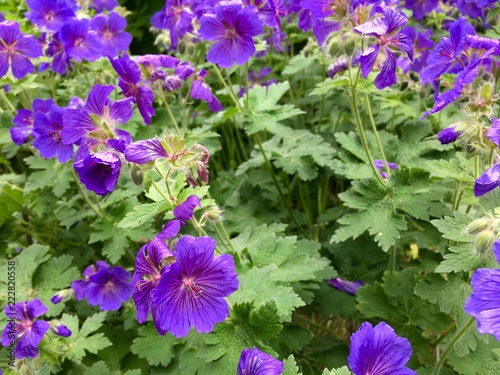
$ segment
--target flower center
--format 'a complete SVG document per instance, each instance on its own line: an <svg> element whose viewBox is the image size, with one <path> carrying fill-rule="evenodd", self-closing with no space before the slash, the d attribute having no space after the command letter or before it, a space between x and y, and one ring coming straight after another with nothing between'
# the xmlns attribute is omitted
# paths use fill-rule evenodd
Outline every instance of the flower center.
<svg viewBox="0 0 500 375"><path fill-rule="evenodd" d="M83 38L79 38L75 40L75 45L76 47L80 47L83 43L84 39Z"/></svg>
<svg viewBox="0 0 500 375"><path fill-rule="evenodd" d="M196 298L200 296L202 292L202 289L196 285L193 279L191 278L184 278L182 282L184 289L192 292L194 296L194 298Z"/></svg>
<svg viewBox="0 0 500 375"><path fill-rule="evenodd" d="M225 34L225 38L228 39L235 39L237 35L237 33L235 29L233 28L227 28Z"/></svg>
<svg viewBox="0 0 500 375"><path fill-rule="evenodd" d="M110 281L108 281L105 285L105 289L109 291L112 291L114 288L114 286L112 282Z"/></svg>
<svg viewBox="0 0 500 375"><path fill-rule="evenodd" d="M48 12L45 16L45 20L49 22L53 20L54 16L54 13L52 12Z"/></svg>

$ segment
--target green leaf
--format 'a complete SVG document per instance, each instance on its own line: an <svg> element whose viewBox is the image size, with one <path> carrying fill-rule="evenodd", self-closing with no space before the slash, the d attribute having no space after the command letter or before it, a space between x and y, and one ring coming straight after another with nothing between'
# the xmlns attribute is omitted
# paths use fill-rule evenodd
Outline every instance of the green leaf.
<svg viewBox="0 0 500 375"><path fill-rule="evenodd" d="M464 281L461 277L450 274L447 281L442 275L433 274L429 274L416 285L415 290L415 294L424 299L432 303L437 303L441 311L447 314L461 312L466 300L472 292L472 290L468 282Z"/></svg>
<svg viewBox="0 0 500 375"><path fill-rule="evenodd" d="M110 373L109 369L103 361L100 361L95 363L90 367L88 368L83 372L83 375L109 375Z"/></svg>
<svg viewBox="0 0 500 375"><path fill-rule="evenodd" d="M154 203L150 203L142 204L134 207L133 211L127 213L125 217L118 223L118 228L126 229L131 228L135 228L145 223L151 219L159 213L164 211L167 207L165 203L158 202Z"/></svg>
<svg viewBox="0 0 500 375"><path fill-rule="evenodd" d="M72 332L72 335L66 339L68 350L66 354L67 358L77 363L81 363L81 361L88 351L89 352L95 354L100 350L111 345L111 343L107 337L102 333L91 334L101 327L106 315L106 312L99 312L90 317L87 318L80 329L78 317L63 313L62 320Z"/></svg>
<svg viewBox="0 0 500 375"><path fill-rule="evenodd" d="M425 163L426 168L431 174L431 176L440 178L445 179L449 178L452 179L465 182L474 182L474 172L466 166L462 164L458 158L455 158L450 160L432 160Z"/></svg>
<svg viewBox="0 0 500 375"><path fill-rule="evenodd" d="M4 185L0 193L0 228L12 215L12 214L22 208L23 202L22 190L16 186Z"/></svg>
<svg viewBox="0 0 500 375"><path fill-rule="evenodd" d="M477 267L481 263L481 259L473 250L473 246L470 244L462 244L450 247L449 249L451 252L444 255L444 259L436 269L435 272L438 273L458 272L465 271L467 272Z"/></svg>
<svg viewBox="0 0 500 375"><path fill-rule="evenodd" d="M448 362L453 368L456 371L460 374L467 375L497 375L500 367L500 362L493 352L494 349L500 348L500 344L496 340L490 339L488 344L481 341L479 341L473 355L467 355L459 358L455 353L450 353L448 357Z"/></svg>
<svg viewBox="0 0 500 375"><path fill-rule="evenodd" d="M290 355L284 362L284 369L282 375L302 375L302 373L300 372L295 359L293 355Z"/></svg>
<svg viewBox="0 0 500 375"><path fill-rule="evenodd" d="M73 179L69 163L59 163L54 160L50 160L44 159L39 156L31 156L23 160L33 169L40 169L43 171L34 172L30 173L27 180L24 190L27 191L34 191L50 187L52 187L52 191L57 197L61 197L66 191L70 187L70 183Z"/></svg>
<svg viewBox="0 0 500 375"><path fill-rule="evenodd" d="M336 369L334 369L330 371L326 369L323 371L322 375L352 375L352 373L347 366L343 366L343 367Z"/></svg>
<svg viewBox="0 0 500 375"><path fill-rule="evenodd" d="M346 76L338 76L333 79L328 78L324 81L317 84L316 85L315 89L313 89L309 95L324 95L328 93L333 89L339 87L348 86L350 83L349 78Z"/></svg>
<svg viewBox="0 0 500 375"><path fill-rule="evenodd" d="M290 321L292 310L305 304L291 287L282 285L271 280L271 273L278 268L274 265L270 265L264 268L254 267L244 274L239 275L240 284L238 290L229 297L230 303L236 303L253 302L257 308L271 301L275 301L281 321Z"/></svg>
<svg viewBox="0 0 500 375"><path fill-rule="evenodd" d="M148 325L139 328L138 337L134 339L131 348L132 353L136 354L141 358L146 359L151 366L156 366L161 365L165 367L171 362L174 357L174 344L176 340L175 337L170 334L166 334L165 336L161 336L157 331L154 326Z"/></svg>
<svg viewBox="0 0 500 375"><path fill-rule="evenodd" d="M314 63L317 59L315 55L313 54L306 56L302 52L292 58L282 72L283 75L294 75L306 69Z"/></svg>
<svg viewBox="0 0 500 375"><path fill-rule="evenodd" d="M442 233L444 238L457 242L461 242L470 243L474 241L474 235L470 234L465 231L466 227L473 221L473 217L467 213L455 212L453 216L445 216L443 219L431 220L431 223Z"/></svg>
<svg viewBox="0 0 500 375"><path fill-rule="evenodd" d="M208 362L217 361L214 363L210 363L207 374L232 374L237 367L241 353L244 349L256 346L262 350L274 355L273 349L263 346L259 340L269 340L277 337L281 328L276 307L274 303L267 303L256 310L250 303L232 305L230 318L224 322L215 326L214 330L209 334L202 337L203 341L206 345L200 349L198 355L203 358Z"/></svg>

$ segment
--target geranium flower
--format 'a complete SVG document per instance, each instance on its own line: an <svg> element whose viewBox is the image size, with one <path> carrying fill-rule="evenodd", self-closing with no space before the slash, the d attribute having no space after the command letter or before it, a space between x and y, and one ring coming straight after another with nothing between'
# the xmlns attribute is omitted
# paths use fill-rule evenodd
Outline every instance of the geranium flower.
<svg viewBox="0 0 500 375"><path fill-rule="evenodd" d="M413 18L419 21L423 19L427 14L431 12L436 8L438 4L438 0L406 0L404 7L413 11Z"/></svg>
<svg viewBox="0 0 500 375"><path fill-rule="evenodd" d="M166 0L164 8L160 11L154 14L151 19L151 24L158 29L169 30L172 48L176 48L178 44L178 40L184 36L187 33L193 32L193 26L192 22L195 16L191 10L183 4L183 0ZM187 0L186 3L190 3Z"/></svg>
<svg viewBox="0 0 500 375"><path fill-rule="evenodd" d="M93 191L97 194L101 195L105 195L113 191L118 181L121 168L121 162L119 157L114 153L107 151L103 151L94 154L90 153L85 157L75 161L74 167L77 172L80 179L87 189Z"/></svg>
<svg viewBox="0 0 500 375"><path fill-rule="evenodd" d="M93 275L89 277L90 284L86 288L85 292L88 300L89 305L94 306L98 304L101 310L118 310L121 306L121 301L126 302L129 300L132 289L129 282L130 277L130 273L118 266L114 266L113 268L103 268Z"/></svg>
<svg viewBox="0 0 500 375"><path fill-rule="evenodd" d="M53 57L52 62L52 70L57 73L62 74L66 74L67 70L70 65L70 58L66 50L65 46L59 37L59 33L55 33L52 40L48 46L47 52L49 56Z"/></svg>
<svg viewBox="0 0 500 375"><path fill-rule="evenodd" d="M57 156L59 162L64 163L71 159L73 155L73 144L63 144L61 134L63 127L63 118L64 110L55 105L53 105L49 113L47 114L39 112L34 115L34 132L36 132L37 136L33 142L33 146L39 151L43 157L48 159Z"/></svg>
<svg viewBox="0 0 500 375"><path fill-rule="evenodd" d="M112 65L119 77L118 85L122 90L122 94L126 97L131 97L136 104L147 126L151 124L151 117L155 115L154 109L152 106L154 99L154 92L147 86L141 83L141 71L137 63L130 59L129 55L125 54L118 59L110 60Z"/></svg>
<svg viewBox="0 0 500 375"><path fill-rule="evenodd" d="M89 277L93 275L103 268L109 268L109 266L106 262L98 260L95 265L88 266L82 273L84 279L75 280L71 283L71 287L75 293L75 298L80 301L86 297L86 287L90 284Z"/></svg>
<svg viewBox="0 0 500 375"><path fill-rule="evenodd" d="M412 349L409 341L405 338L399 337L390 326L383 322L374 327L369 322L364 322L356 333L351 336L350 353L348 360L348 365L355 375L392 375L396 374L401 375L416 375L416 372L406 367L405 366L412 354Z"/></svg>
<svg viewBox="0 0 500 375"><path fill-rule="evenodd" d="M10 128L10 132L13 142L19 146L26 143L29 136L31 135L35 136L38 134L33 130L34 120L34 115L39 112L42 113L48 113L50 109L54 103L53 99L41 100L43 99L34 99L32 105L32 110L24 109L18 110L17 114L12 121L15 126Z"/></svg>
<svg viewBox="0 0 500 375"><path fill-rule="evenodd" d="M29 60L29 58L36 58L42 56L42 50L40 44L35 40L34 36L21 33L19 24L16 22L4 21L0 23L0 78L6 75L10 65L13 74L15 78L20 79L24 78L28 74L34 72L35 68Z"/></svg>
<svg viewBox="0 0 500 375"><path fill-rule="evenodd" d="M98 84L91 89L86 103L83 109L73 108L66 109L64 116L64 127L62 132L63 142L67 144L75 143L86 137L102 141L117 137L118 133L117 125L126 123L133 116L132 98L126 98L112 103L108 96L114 91L115 87L111 85L105 86Z"/></svg>
<svg viewBox="0 0 500 375"><path fill-rule="evenodd" d="M212 92L210 88L204 81L204 77L209 74L202 68L192 83L190 94L191 98L205 101L208 105L208 108L213 112L217 112L223 109L222 105L216 96Z"/></svg>
<svg viewBox="0 0 500 375"><path fill-rule="evenodd" d="M206 57L208 61L218 64L221 68L230 68L235 62L239 65L245 64L255 52L253 37L262 33L265 28L257 13L257 9L253 6L242 7L242 3L238 1L222 1L215 6L214 10L215 14L203 15L200 20L200 28L198 32L199 37L206 40L215 40L216 42L209 50Z"/></svg>
<svg viewBox="0 0 500 375"><path fill-rule="evenodd" d="M474 191L474 195L477 197L481 196L493 190L500 185L500 164L496 164L490 168L485 171L475 182Z"/></svg>
<svg viewBox="0 0 500 375"><path fill-rule="evenodd" d="M385 53L385 60L381 65L381 70L375 79L374 84L379 89L383 89L396 83L396 57L392 49L397 49L406 53L409 59L413 61L413 44L410 38L399 30L407 23L408 19L403 13L385 6L378 6L377 11L383 13L383 17L377 18L354 28L355 31L361 34L376 37L376 42L364 51L360 57L361 70L364 78L366 78L373 68L381 51Z"/></svg>
<svg viewBox="0 0 500 375"><path fill-rule="evenodd" d="M333 278L328 280L327 280L329 284L337 290L346 292L350 294L355 295L358 288L364 285L364 281L358 280L353 282L340 278Z"/></svg>
<svg viewBox="0 0 500 375"><path fill-rule="evenodd" d="M166 158L169 156L167 152L163 146L160 140L154 138L152 139L142 140L135 142L131 143L126 149L124 154L127 161L138 164L145 164L153 160L161 158Z"/></svg>
<svg viewBox="0 0 500 375"><path fill-rule="evenodd" d="M127 21L116 12L111 12L107 18L104 14L100 14L91 19L90 28L94 31L97 38L103 47L104 54L111 58L117 56L119 51L127 51L132 40L132 36L127 32L124 31L127 25Z"/></svg>
<svg viewBox="0 0 500 375"><path fill-rule="evenodd" d="M136 256L135 271L131 283L133 290L132 297L136 306L136 314L139 323L143 323L147 320L150 310L152 313L153 321L160 334L165 334L165 331L160 328L159 323L160 319L158 306L152 304L151 294L157 286L162 276L171 265L163 262L168 258L173 258L173 254L161 239L156 237L141 248Z"/></svg>
<svg viewBox="0 0 500 375"><path fill-rule="evenodd" d="M242 351L238 365L237 374L240 375L280 375L284 370L284 363L263 352L254 346L253 349L247 348Z"/></svg>
<svg viewBox="0 0 500 375"><path fill-rule="evenodd" d="M178 338L186 336L192 325L199 333L207 333L212 331L215 324L224 320L229 315L229 307L224 297L228 296L237 290L239 284L235 270L233 258L227 254L220 255L214 258L215 241L209 237L196 238L189 236L183 236L177 243L174 254L176 260L163 275L157 287L152 293L153 303L159 306L160 310L159 316L161 329L169 332Z"/></svg>
<svg viewBox="0 0 500 375"><path fill-rule="evenodd" d="M500 119L498 118L492 118L492 124L491 126L486 133L486 135L491 142L495 143L499 148L500 146Z"/></svg>
<svg viewBox="0 0 500 375"><path fill-rule="evenodd" d="M75 15L74 11L70 8L65 0L54 0L50 1L42 0L26 0L26 3L31 11L25 13L26 18L39 27L44 32L58 32L64 24Z"/></svg>
<svg viewBox="0 0 500 375"><path fill-rule="evenodd" d="M201 207L200 200L198 196L194 195L190 195L185 201L176 207L174 209L173 213L176 219L186 221L191 219L194 213L195 207Z"/></svg>
<svg viewBox="0 0 500 375"><path fill-rule="evenodd" d="M465 304L465 311L470 315L476 318L478 324L477 328L480 333L494 335L500 342L500 300L498 292L500 285L500 269L491 269L481 268L476 270L472 276L471 285L473 289L473 293L467 300ZM500 241L496 241L493 246L493 253L498 263L500 263Z"/></svg>
<svg viewBox="0 0 500 375"><path fill-rule="evenodd" d="M5 314L10 318L15 320L15 331L11 332L11 322L8 322L2 334L2 346L9 346L12 340L9 336L13 333L17 339L17 344L15 350L15 356L17 359L26 358L35 358L39 353L38 346L42 340L45 334L50 329L50 324L43 320L37 320L36 318L46 313L48 309L39 299L35 299L27 302L20 302L13 305L7 305L4 310Z"/></svg>
<svg viewBox="0 0 500 375"><path fill-rule="evenodd" d="M455 130L456 126L452 126L445 129L438 133L438 139L441 144L448 144L453 142L457 140L458 138L462 133L463 132L456 132Z"/></svg>
<svg viewBox="0 0 500 375"><path fill-rule="evenodd" d="M90 32L90 21L86 19L76 19L74 18L67 22L61 29L59 33L59 40L63 43L65 50L69 57L79 62L83 60L94 61L100 58L103 47L95 34Z"/></svg>

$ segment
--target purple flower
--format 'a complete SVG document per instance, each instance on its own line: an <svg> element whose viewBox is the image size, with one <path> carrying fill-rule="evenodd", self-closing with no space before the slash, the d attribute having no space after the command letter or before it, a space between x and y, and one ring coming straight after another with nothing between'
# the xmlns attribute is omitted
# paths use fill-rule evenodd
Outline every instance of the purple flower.
<svg viewBox="0 0 500 375"><path fill-rule="evenodd" d="M52 70L57 73L61 74L65 74L70 65L70 58L63 43L62 42L59 37L59 33L53 34L53 40L49 43L48 47L47 52L49 56L53 57L52 62Z"/></svg>
<svg viewBox="0 0 500 375"><path fill-rule="evenodd" d="M193 27L192 22L194 18L194 15L188 7L183 6L183 0L167 0L163 9L152 16L151 20L151 24L158 29L162 29L169 30L172 45L172 49L177 47L179 38L181 38L187 33L193 32ZM189 4L189 0L184 2Z"/></svg>
<svg viewBox="0 0 500 375"><path fill-rule="evenodd" d="M89 266L84 270L82 274L85 278L82 280L76 280L72 282L71 287L75 293L75 298L80 301L86 297L86 287L90 284L89 277L93 275L102 269L110 267L106 262L102 261L97 261L95 266L93 265Z"/></svg>
<svg viewBox="0 0 500 375"><path fill-rule="evenodd" d="M7 74L10 65L15 78L20 79L24 78L27 74L34 72L35 68L29 60L29 58L36 58L42 55L42 50L40 45L32 35L25 35L21 33L19 24L16 22L4 21L0 23L0 78Z"/></svg>
<svg viewBox="0 0 500 375"><path fill-rule="evenodd" d="M238 1L222 1L214 7L215 14L211 14L203 15L200 20L200 28L198 32L199 37L206 40L216 40L215 44L211 47L206 56L207 60L218 65L223 68L230 68L235 61L239 65L244 65L255 52L253 37L263 33L264 26L258 15L256 8L253 6L242 7L242 3Z"/></svg>
<svg viewBox="0 0 500 375"><path fill-rule="evenodd" d="M186 221L191 219L194 213L195 207L201 207L201 205L199 197L195 195L191 195L182 203L174 209L173 213L177 220L184 220Z"/></svg>
<svg viewBox="0 0 500 375"><path fill-rule="evenodd" d="M147 126L151 124L151 117L155 115L154 109L152 106L154 99L154 92L148 87L142 84L141 83L141 71L137 64L125 53L121 58L112 60L110 60L113 67L119 76L118 86L122 89L123 96L132 98L136 104Z"/></svg>
<svg viewBox="0 0 500 375"><path fill-rule="evenodd" d="M385 178L389 178L389 176L387 172L387 167L392 170L395 170L398 166L396 163L388 162L386 166L383 160L374 160L373 163L376 169L380 171L380 175Z"/></svg>
<svg viewBox="0 0 500 375"><path fill-rule="evenodd" d="M438 4L438 0L405 0L405 8L413 10L413 18L419 21L423 19L427 14L431 12L436 8Z"/></svg>
<svg viewBox="0 0 500 375"><path fill-rule="evenodd" d="M377 42L364 51L360 57L361 71L365 79L371 71L377 60L381 50L385 53L385 59L382 65L381 70L375 79L374 84L379 89L383 89L396 83L396 57L391 49L398 49L405 52L410 60L413 60L413 44L410 38L404 33L400 32L400 28L406 24L408 19L403 13L385 6L380 6L376 9L384 14L384 16L365 23L353 29L360 34L374 36Z"/></svg>
<svg viewBox="0 0 500 375"><path fill-rule="evenodd" d="M53 332L58 335L63 337L67 337L71 336L72 332L69 330L67 326L62 323L58 322L60 323L55 327L51 327L53 328Z"/></svg>
<svg viewBox="0 0 500 375"><path fill-rule="evenodd" d="M492 118L492 126L487 130L486 135L491 142L495 143L499 148L500 146L500 119L496 118Z"/></svg>
<svg viewBox="0 0 500 375"><path fill-rule="evenodd" d="M404 56L400 56L397 61L399 68L400 66L405 74L410 70L419 73L426 65L426 61L430 53L429 49L434 46L434 42L430 38L430 30L428 30L424 33L418 32L412 27L407 27L400 32L406 34L413 43L413 47L414 57L413 62Z"/></svg>
<svg viewBox="0 0 500 375"><path fill-rule="evenodd" d="M174 72L174 74L183 80L185 80L191 76L192 75L196 73L196 69L191 62L187 61L184 61L176 66Z"/></svg>
<svg viewBox="0 0 500 375"><path fill-rule="evenodd" d="M160 140L156 139L148 139L131 143L125 150L125 157L128 162L139 164L145 164L153 160L160 158L168 158L169 156L167 152L163 146Z"/></svg>
<svg viewBox="0 0 500 375"><path fill-rule="evenodd" d="M91 0L90 3L90 8L94 9L97 13L101 13L104 11L102 10L107 10L109 12L119 5L117 0Z"/></svg>
<svg viewBox="0 0 500 375"><path fill-rule="evenodd" d="M105 151L94 154L88 154L85 158L75 161L74 167L78 174L81 181L86 187L89 190L93 191L97 194L101 195L105 195L113 191L117 183L120 174L121 164L120 158L116 155L108 151Z"/></svg>
<svg viewBox="0 0 500 375"><path fill-rule="evenodd" d="M161 239L155 237L152 241L142 247L137 254L135 266L135 271L131 283L133 290L132 297L136 306L136 314L139 323L144 323L147 319L150 311L152 312L153 320L160 334L165 334L165 331L160 328L159 323L160 319L158 314L159 312L158 306L152 304L151 294L156 288L163 274L169 269L170 265L166 258L173 258L173 254Z"/></svg>
<svg viewBox="0 0 500 375"><path fill-rule="evenodd" d="M15 356L17 359L26 358L34 358L39 355L38 347L45 334L50 329L50 324L43 320L36 320L35 318L46 313L48 309L38 298L31 301L17 303L14 305L7 305L4 310L5 314L11 319L7 324L2 335L2 346L10 346L10 342L18 338L17 344L15 350ZM14 323L14 330L11 328Z"/></svg>
<svg viewBox="0 0 500 375"><path fill-rule="evenodd" d="M438 139L441 144L448 144L453 142L457 140L458 138L462 133L463 132L456 132L455 130L456 126L452 126L443 130L438 133Z"/></svg>
<svg viewBox="0 0 500 375"><path fill-rule="evenodd" d="M19 146L27 142L28 137L33 133L33 137L39 135L33 131L34 119L34 114L38 112L44 113L48 113L50 109L54 103L53 99L41 100L43 99L34 99L32 105L32 110L24 109L20 109L17 114L12 121L15 126L10 128L10 132L13 142Z"/></svg>
<svg viewBox="0 0 500 375"><path fill-rule="evenodd" d="M220 255L214 258L215 241L209 237L196 238L189 236L184 236L177 243L175 251L175 261L163 275L157 287L152 294L153 303L159 306L160 325L162 329L171 333L178 338L186 336L192 326L200 333L207 333L212 331L215 324L224 320L229 315L229 307L224 297L228 296L237 290L239 284L235 270L233 258L227 254Z"/></svg>
<svg viewBox="0 0 500 375"><path fill-rule="evenodd" d="M42 0L27 0L26 2L31 11L26 13L25 14L26 18L39 27L44 32L58 32L64 24L75 15L74 11L70 8L65 0L54 0L50 1Z"/></svg>
<svg viewBox="0 0 500 375"><path fill-rule="evenodd" d="M350 294L355 295L358 288L364 285L363 281L359 280L352 282L346 280L341 278L334 278L327 280L329 284L337 290L346 292Z"/></svg>
<svg viewBox="0 0 500 375"><path fill-rule="evenodd" d="M469 35L475 35L476 33L474 28L468 24L466 19L461 16L458 20L452 23L449 29L450 34L450 38L443 37L431 53L427 59L427 67L421 71L420 76L422 83L428 83L439 77L445 72L456 73L463 69L462 64L463 62L460 55L464 47L465 38Z"/></svg>
<svg viewBox="0 0 500 375"><path fill-rule="evenodd" d="M213 112L217 112L222 110L223 108L220 102L217 98L212 92L209 86L204 82L204 77L208 74L203 68L197 75L193 82L191 87L190 94L191 98L195 99L199 99L204 101L208 104L208 108Z"/></svg>
<svg viewBox="0 0 500 375"><path fill-rule="evenodd" d="M103 268L93 275L89 277L90 284L86 287L86 294L89 305L94 306L98 304L101 310L118 310L121 306L121 301L126 302L129 300L132 289L129 282L130 276L129 272L118 266L114 266L112 269L108 268Z"/></svg>
<svg viewBox="0 0 500 375"><path fill-rule="evenodd" d="M496 164L490 168L485 171L475 182L474 191L474 195L477 197L481 196L485 194L499 186L500 186L500 164Z"/></svg>
<svg viewBox="0 0 500 375"><path fill-rule="evenodd" d="M64 116L64 125L62 133L63 143L68 144L75 143L86 137L102 141L108 139L116 137L118 133L117 125L126 123L133 116L133 110L131 102L131 98L122 99L112 103L108 96L114 91L115 86L102 86L98 84L93 87L88 96L87 101L83 109L71 108L66 109Z"/></svg>
<svg viewBox="0 0 500 375"><path fill-rule="evenodd" d="M238 366L237 375L280 375L284 369L284 363L263 352L254 346L253 349L247 348L242 351Z"/></svg>
<svg viewBox="0 0 500 375"><path fill-rule="evenodd" d="M63 144L62 139L61 132L63 128L63 118L64 110L53 104L49 114L39 112L34 115L34 130L37 134L37 136L33 142L33 146L39 151L43 157L49 159L57 156L59 162L64 163L71 159L73 155L73 144Z"/></svg>
<svg viewBox="0 0 500 375"><path fill-rule="evenodd" d="M470 315L476 318L478 326L477 327L478 331L483 334L493 334L500 342L500 300L498 292L500 285L500 269L491 269L481 268L476 270L472 276L471 285L473 289L473 293L467 300L465 304L465 311ZM493 246L493 251L496 259L500 264L500 241L496 241Z"/></svg>
<svg viewBox="0 0 500 375"><path fill-rule="evenodd" d="M432 114L439 112L450 104L459 99L465 86L473 82L479 73L479 68L485 58L486 60L492 51L482 54L479 58L475 53L472 57L468 65L460 73L456 78L454 87L450 90L438 96L435 101L434 107L425 113L421 118L421 120Z"/></svg>
<svg viewBox="0 0 500 375"><path fill-rule="evenodd" d="M51 299L51 303L56 304L60 303L63 299L64 297L62 293L61 292L57 292Z"/></svg>
<svg viewBox="0 0 500 375"><path fill-rule="evenodd" d="M176 58L169 55L164 55L160 54L154 55L148 54L150 55L146 55L138 56L135 60L135 62L142 65L148 69L150 73L154 72L156 68L172 68L176 67L180 60Z"/></svg>
<svg viewBox="0 0 500 375"><path fill-rule="evenodd" d="M117 13L112 11L107 18L104 14L99 14L91 20L90 27L95 33L99 41L102 45L106 56L113 58L118 55L119 51L127 51L132 40L132 36L127 32L122 31L127 27L126 19L122 17Z"/></svg>
<svg viewBox="0 0 500 375"><path fill-rule="evenodd" d="M390 375L394 374L403 375L416 375L416 372L406 367L405 366L412 354L412 349L409 341L405 338L399 337L390 326L383 322L374 327L369 322L364 322L356 333L351 336L350 353L348 360L348 365L355 375Z"/></svg>
<svg viewBox="0 0 500 375"><path fill-rule="evenodd" d="M90 32L90 21L86 19L80 19L80 20L73 18L62 27L59 34L59 37L65 48L65 50L69 57L79 62L83 60L94 61L100 58L103 47L96 35Z"/></svg>

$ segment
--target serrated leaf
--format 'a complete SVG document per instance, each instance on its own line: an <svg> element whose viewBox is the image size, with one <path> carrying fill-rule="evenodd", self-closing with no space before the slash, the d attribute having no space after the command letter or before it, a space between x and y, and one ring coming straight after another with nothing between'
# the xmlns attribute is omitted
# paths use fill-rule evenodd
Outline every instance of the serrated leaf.
<svg viewBox="0 0 500 375"><path fill-rule="evenodd" d="M131 228L135 228L145 223L159 213L162 212L165 205L165 203L159 202L154 203L150 203L142 204L134 207L133 211L127 213L125 217L118 223L118 228L126 229Z"/></svg>
<svg viewBox="0 0 500 375"><path fill-rule="evenodd" d="M444 255L444 259L436 269L435 271L436 273L469 271L475 268L482 261L473 250L472 245L467 243L465 244L461 244L448 248L451 252Z"/></svg>
<svg viewBox="0 0 500 375"><path fill-rule="evenodd" d="M300 72L305 69L312 65L316 59L315 55L306 56L302 53L293 57L289 62L287 66L283 69L282 74L285 75L293 75Z"/></svg>
<svg viewBox="0 0 500 375"><path fill-rule="evenodd" d="M473 221L473 217L467 213L455 212L453 216L446 216L442 219L431 220L431 223L442 233L444 238L457 242L471 243L474 239L474 235L470 234L465 231L466 227Z"/></svg>
<svg viewBox="0 0 500 375"><path fill-rule="evenodd" d="M103 361L100 361L95 363L90 367L88 368L83 372L83 375L109 375L110 373L109 369Z"/></svg>
<svg viewBox="0 0 500 375"><path fill-rule="evenodd" d="M329 370L325 369L322 374L323 375L352 375L352 373L347 366L343 366L343 367L337 369Z"/></svg>
<svg viewBox="0 0 500 375"><path fill-rule="evenodd" d="M139 327L138 337L134 339L131 348L132 353L136 354L141 358L146 359L151 366L156 366L161 365L165 367L169 364L175 355L173 347L175 342L175 337L170 334L163 336L158 333L154 326L150 325Z"/></svg>
<svg viewBox="0 0 500 375"><path fill-rule="evenodd" d="M474 351L473 355L468 355L461 357L457 357L454 353L450 353L448 357L448 363L452 366L454 370L463 375L470 375L474 374L481 375L497 375L500 367L500 362L493 352L494 349L498 349L500 345L496 340L489 340L489 343L485 343L481 341L477 343L477 347Z"/></svg>
<svg viewBox="0 0 500 375"><path fill-rule="evenodd" d="M427 161L425 165L431 174L433 176L438 177L444 179L449 178L460 181L467 182L474 182L474 177L473 170L468 170L467 167L460 163L459 159L455 158L450 160L435 160Z"/></svg>
<svg viewBox="0 0 500 375"><path fill-rule="evenodd" d="M333 79L328 78L324 81L317 84L316 85L315 89L313 89L309 95L324 95L328 93L333 89L339 87L347 86L350 85L349 77L345 76L338 76Z"/></svg>
<svg viewBox="0 0 500 375"><path fill-rule="evenodd" d="M468 282L464 281L462 278L452 275L448 275L448 280L445 280L442 276L435 274L429 274L416 285L415 290L415 294L424 299L432 303L437 303L439 306L441 311L447 314L461 312L467 298L471 294L472 290Z"/></svg>
<svg viewBox="0 0 500 375"><path fill-rule="evenodd" d="M293 355L290 355L284 362L284 370L282 374L283 375L302 375L302 373L300 372L295 359Z"/></svg>

